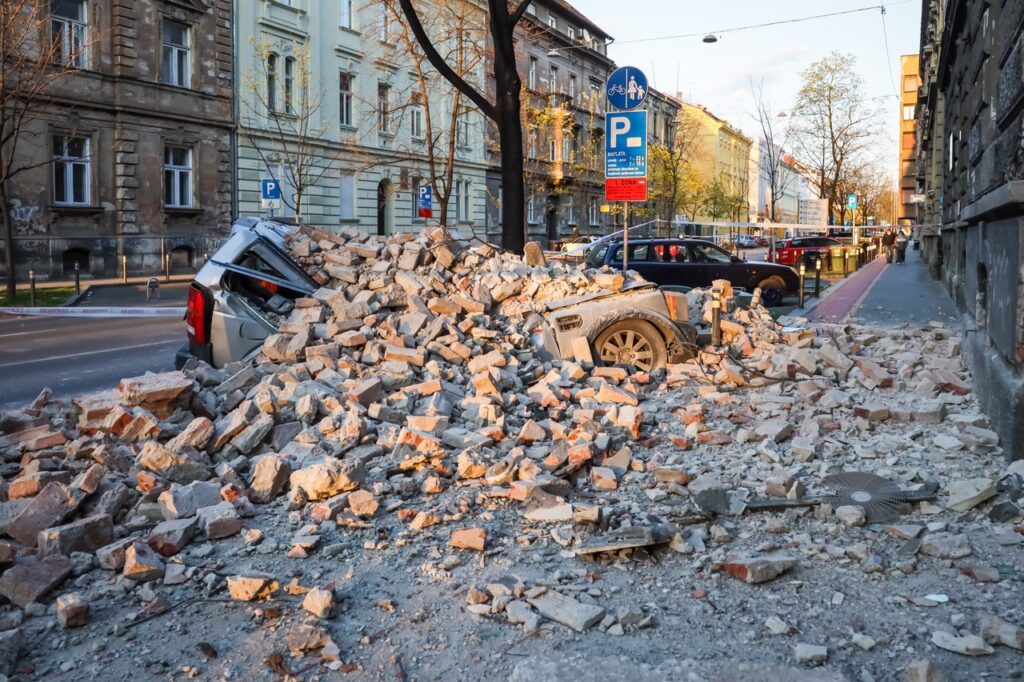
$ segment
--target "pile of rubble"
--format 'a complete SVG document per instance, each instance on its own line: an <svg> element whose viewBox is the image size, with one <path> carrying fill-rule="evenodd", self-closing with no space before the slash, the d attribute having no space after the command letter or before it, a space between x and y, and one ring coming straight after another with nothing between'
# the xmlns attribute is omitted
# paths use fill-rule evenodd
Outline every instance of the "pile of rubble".
<svg viewBox="0 0 1024 682"><path fill-rule="evenodd" d="M649 607L600 605L605 594L584 582L591 571L681 552L694 570L729 575L746 583L764 583L807 563L840 556L861 562L865 574L914 571L918 554L949 561L972 555L971 540L940 515L968 512L981 504L1008 547L1021 542L1022 466L1002 464L997 438L972 400L960 361L958 337L939 326L893 332L776 322L757 302L738 308L726 283L690 293L691 319L710 325L712 297L725 297L721 346L701 348L692 361L650 373L596 365L588 347L577 347L574 359L543 362L532 349L526 316L562 299L625 288L633 282L621 273L526 261L489 247L451 242L439 231L389 238L305 229L289 239L291 254L322 287L296 306L253 359L218 369L194 362L183 371L123 379L118 388L62 404L44 392L29 408L0 416L0 571L0 657L0 674L13 674L25 632L90 624L90 605L112 595L135 594L140 622L173 608L168 591L192 587L196 594L257 602L301 595L286 642L293 656L314 652L333 670L350 665L321 623L335 615L340 595L335 584L303 586L287 574L255 570L247 559L329 557L354 550L398 552L425 544L435 549L425 572L434 580L449 580L462 552L478 552L482 562L522 546L553 542L563 560L584 561L555 579L536 581L509 574L466 588L466 612L484 618L498 616L534 634L551 620L579 632L593 628L614 635L657 626ZM852 530L871 525L861 505L832 506L820 500L823 477L842 469L868 471L898 482L910 494L938 480L940 495L904 508L922 523L883 526L887 534L918 545L893 562L870 547L844 548L807 533L740 551L730 549L746 523L764 523L767 533L786 534L805 520ZM991 652L991 643L1024 649L1024 630L990 613L977 632L936 631L935 646L972 655ZM825 646L799 644L795 660L819 663L829 656ZM976 562L962 568L979 581L1001 579L997 568ZM756 499L789 510L783 515L753 514ZM965 476L966 452L980 456Z"/></svg>

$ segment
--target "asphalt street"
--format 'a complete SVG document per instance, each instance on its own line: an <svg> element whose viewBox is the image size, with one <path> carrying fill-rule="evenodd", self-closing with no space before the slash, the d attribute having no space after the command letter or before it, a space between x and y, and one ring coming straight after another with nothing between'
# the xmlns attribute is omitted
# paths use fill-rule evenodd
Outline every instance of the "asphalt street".
<svg viewBox="0 0 1024 682"><path fill-rule="evenodd" d="M89 319L41 317L0 318L0 410L25 406L45 387L51 388L55 397L62 398L116 387L119 378L141 375L148 371L167 371L173 369L174 353L185 340L184 322L177 317L143 318L105 318ZM146 305L143 287L97 287L84 306L121 306ZM169 285L162 294L159 306L183 306L186 285Z"/></svg>

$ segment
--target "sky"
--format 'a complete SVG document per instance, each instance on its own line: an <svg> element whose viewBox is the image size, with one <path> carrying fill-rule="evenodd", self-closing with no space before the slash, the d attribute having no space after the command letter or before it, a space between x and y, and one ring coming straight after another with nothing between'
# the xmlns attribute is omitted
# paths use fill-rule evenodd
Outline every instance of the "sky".
<svg viewBox="0 0 1024 682"><path fill-rule="evenodd" d="M896 175L899 127L898 87L901 55L919 52L921 0L771 0L572 0L573 5L616 39L608 51L617 64L635 66L644 71L655 88L666 93L681 93L685 100L701 104L753 137L758 134L751 80L762 81L769 100L776 111L790 111L800 86L800 74L810 63L836 51L854 55L865 86L864 97L876 99L885 133L879 141L878 155L885 157ZM698 37L633 42L665 36L713 33L725 29L881 5L885 4L884 26L880 9L744 31L718 33L718 43L706 44Z"/></svg>

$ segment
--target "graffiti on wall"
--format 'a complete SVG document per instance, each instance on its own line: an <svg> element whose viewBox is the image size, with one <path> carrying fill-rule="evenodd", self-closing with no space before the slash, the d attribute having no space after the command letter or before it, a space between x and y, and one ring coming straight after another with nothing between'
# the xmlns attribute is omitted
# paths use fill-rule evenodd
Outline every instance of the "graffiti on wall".
<svg viewBox="0 0 1024 682"><path fill-rule="evenodd" d="M41 210L38 205L23 203L19 199L15 199L10 202L9 214L13 224L14 233L20 236L44 234L46 231L45 223L41 220Z"/></svg>

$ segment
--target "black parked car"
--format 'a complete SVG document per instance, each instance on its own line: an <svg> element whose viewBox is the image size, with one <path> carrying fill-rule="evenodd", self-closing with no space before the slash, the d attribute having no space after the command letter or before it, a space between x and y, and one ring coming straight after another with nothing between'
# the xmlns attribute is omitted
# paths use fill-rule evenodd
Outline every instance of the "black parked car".
<svg viewBox="0 0 1024 682"><path fill-rule="evenodd" d="M799 286L799 275L792 267L764 262L749 262L734 256L712 242L694 239L631 239L629 243L628 266L648 280L661 285L679 285L693 287L708 287L715 279L727 279L735 286L751 291L758 286L762 289L762 302L768 307L779 305L787 294L797 294ZM619 241L597 246L587 256L587 266L596 268L603 265L622 269L623 242Z"/></svg>

